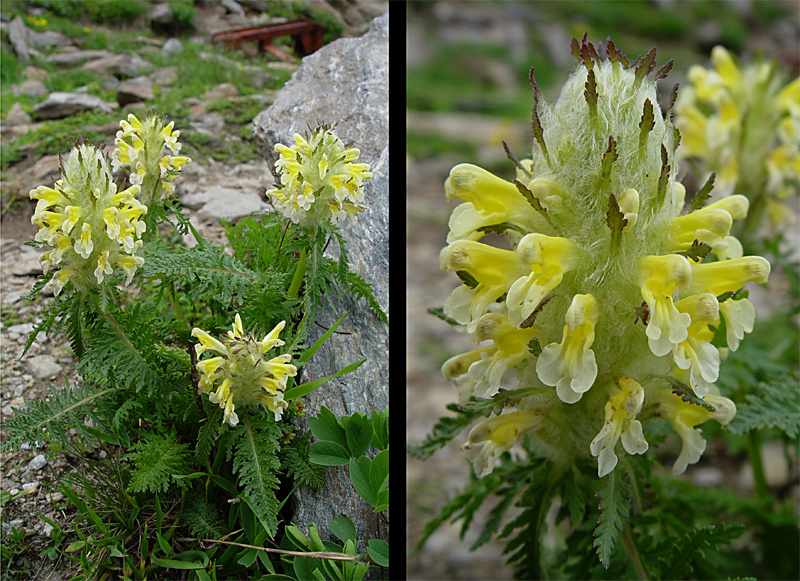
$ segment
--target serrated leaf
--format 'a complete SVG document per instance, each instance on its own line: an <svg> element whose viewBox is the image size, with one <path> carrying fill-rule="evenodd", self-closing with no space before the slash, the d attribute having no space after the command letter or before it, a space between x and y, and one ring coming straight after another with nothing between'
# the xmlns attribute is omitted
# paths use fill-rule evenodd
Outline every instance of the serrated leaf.
<svg viewBox="0 0 800 581"><path fill-rule="evenodd" d="M657 70L654 80L656 81L667 77L674 64L674 59L671 59L661 67Z"/></svg>
<svg viewBox="0 0 800 581"><path fill-rule="evenodd" d="M669 178L671 168L668 163L668 153L663 143L661 146L661 151L662 163L661 172L658 180L656 202L659 208L663 203L665 198L667 185Z"/></svg>
<svg viewBox="0 0 800 581"><path fill-rule="evenodd" d="M679 90L680 83L676 83L673 87L671 91L670 96L665 114L665 119L669 119L672 110L676 102Z"/></svg>
<svg viewBox="0 0 800 581"><path fill-rule="evenodd" d="M323 405L319 413L316 417L309 417L308 422L312 432L319 440L335 442L347 450L347 440L345 431L336 415Z"/></svg>
<svg viewBox="0 0 800 581"><path fill-rule="evenodd" d="M447 404L446 409L457 414L455 417L444 416L440 418L433 427L430 434L427 435L421 444L417 445L407 444L407 450L409 454L419 459L425 459L432 455L435 451L443 447L450 441L461 433L480 414L459 408L457 404Z"/></svg>
<svg viewBox="0 0 800 581"><path fill-rule="evenodd" d="M458 270L460 271L456 271L456 274L463 284L469 288L474 289L480 284L478 280L474 277L467 271L463 270Z"/></svg>
<svg viewBox="0 0 800 581"><path fill-rule="evenodd" d="M612 251L618 248L620 243L623 231L628 222L620 208L615 195L611 192L609 199L608 211L606 213L607 218L606 222L611 232L611 247Z"/></svg>
<svg viewBox="0 0 800 581"><path fill-rule="evenodd" d="M533 90L534 108L538 107L539 100L541 92L535 79L534 68L535 67L531 66L529 74L529 83ZM508 151L507 145L506 150Z"/></svg>
<svg viewBox="0 0 800 581"><path fill-rule="evenodd" d="M656 48L654 47L637 63L635 70L635 81L637 85L652 71L656 63Z"/></svg>
<svg viewBox="0 0 800 581"><path fill-rule="evenodd" d="M555 226L545 207L541 203L527 187L523 183L516 179L511 181L514 183L518 190L528 202L532 208L542 216L551 226L555 227Z"/></svg>
<svg viewBox="0 0 800 581"><path fill-rule="evenodd" d="M678 254L686 257L686 258L695 262L699 262L707 256L711 252L712 248L710 245L704 242L700 242L695 238L690 248L685 251L677 253Z"/></svg>
<svg viewBox="0 0 800 581"><path fill-rule="evenodd" d="M703 207L710 197L716 177L717 171L712 172L707 180L700 190L695 195L690 206L690 212L697 210Z"/></svg>
<svg viewBox="0 0 800 581"><path fill-rule="evenodd" d="M593 70L589 70L585 84L584 96L590 110L592 116L596 116L597 112L598 94L596 79L595 74Z"/></svg>
<svg viewBox="0 0 800 581"><path fill-rule="evenodd" d="M713 405L696 396L693 389L687 384L675 377L670 375L659 375L658 377L667 381L670 385L672 392L680 397L683 402L692 405L696 405L703 408L710 413L715 413L716 409Z"/></svg>
<svg viewBox="0 0 800 581"><path fill-rule="evenodd" d="M550 166L550 162L549 155L543 135L543 128L535 106L532 110L531 122L532 132L544 155L548 166Z"/></svg>
<svg viewBox="0 0 800 581"><path fill-rule="evenodd" d="M427 309L427 313L432 315L445 322L452 326L460 326L460 323L444 314L444 311L442 307L433 307Z"/></svg>
<svg viewBox="0 0 800 581"><path fill-rule="evenodd" d="M594 532L595 539L593 545L597 550L597 556L607 570L611 562L611 557L624 524L629 515L630 509L629 493L620 470L614 470L607 476L597 495L601 502L599 507L601 512L599 523Z"/></svg>
<svg viewBox="0 0 800 581"><path fill-rule="evenodd" d="M505 152L508 158L517 169L521 171L529 177L531 177L530 171L525 168L520 162L516 156L512 153L508 145L505 141L501 141ZM536 91L534 91L534 96L536 95Z"/></svg>
<svg viewBox="0 0 800 581"><path fill-rule="evenodd" d="M754 429L779 428L794 440L800 432L800 382L796 379L786 376L771 384L760 383L756 394L748 395L745 404L740 406L736 416L733 421L728 427L732 433L741 434Z"/></svg>
<svg viewBox="0 0 800 581"><path fill-rule="evenodd" d="M609 135L608 143L608 147L603 156L601 164L600 173L601 179L606 182L609 181L613 164L618 158L617 145L613 136Z"/></svg>
<svg viewBox="0 0 800 581"><path fill-rule="evenodd" d="M639 139L639 147L640 151L643 151L647 143L649 133L651 132L655 125L655 120L653 106L652 102L647 98L644 103L642 117L639 126L640 130Z"/></svg>
<svg viewBox="0 0 800 581"><path fill-rule="evenodd" d="M503 222L497 224L480 227L476 229L477 232L486 233L497 234L501 235L510 230L518 233L524 235L528 233L526 229L510 222Z"/></svg>
<svg viewBox="0 0 800 581"><path fill-rule="evenodd" d="M135 492L145 492L156 493L160 491L165 492L171 483L178 482L172 477L177 474L185 474L191 471L189 446L178 442L177 437L173 434L148 434L139 442L131 446L131 450L125 458L134 463L135 467L132 471L129 489Z"/></svg>

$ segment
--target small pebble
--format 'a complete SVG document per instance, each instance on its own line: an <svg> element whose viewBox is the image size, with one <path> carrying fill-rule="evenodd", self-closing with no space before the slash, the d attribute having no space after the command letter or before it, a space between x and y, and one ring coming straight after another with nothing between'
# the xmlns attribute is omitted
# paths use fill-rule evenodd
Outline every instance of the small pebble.
<svg viewBox="0 0 800 581"><path fill-rule="evenodd" d="M54 492L56 493L48 494L47 497L49 502L53 503L57 503L63 500L64 498L64 494L60 492Z"/></svg>
<svg viewBox="0 0 800 581"><path fill-rule="evenodd" d="M13 488L9 491L12 496L13 496L19 493L21 491L17 488Z"/></svg>
<svg viewBox="0 0 800 581"><path fill-rule="evenodd" d="M47 460L44 454L40 454L33 458L28 465L28 468L32 470L40 470L47 464Z"/></svg>
<svg viewBox="0 0 800 581"><path fill-rule="evenodd" d="M38 481L34 481L34 482L23 484L22 487L23 490L28 490L36 487L40 484Z"/></svg>

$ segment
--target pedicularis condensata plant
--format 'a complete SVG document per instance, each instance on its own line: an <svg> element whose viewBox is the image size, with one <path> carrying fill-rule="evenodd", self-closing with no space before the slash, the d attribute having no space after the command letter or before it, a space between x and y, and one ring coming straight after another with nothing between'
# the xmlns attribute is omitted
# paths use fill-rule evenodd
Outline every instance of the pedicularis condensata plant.
<svg viewBox="0 0 800 581"><path fill-rule="evenodd" d="M30 245L43 249L40 259L44 272L27 298L49 287L56 297L44 304L39 322L28 339L23 357L40 332L66 331L80 377L77 383L53 390L48 399L30 401L4 424L3 450L45 440L72 454L85 468L64 484L65 494L87 520L75 519L76 542L68 550L81 551L79 562L87 579L114 576L142 579L188 563L200 579L262 576L281 568L283 576L361 579L371 565L388 567L387 541L359 537L350 518L339 515L324 546L316 526L309 527L310 540L294 526L278 529L279 512L298 485L320 488L325 480L325 465L350 464L356 494L379 513L388 509L388 410L339 418L325 409L320 435L335 437L337 454L312 453L311 436L291 422L305 412L301 398L329 380L353 372L366 360L354 361L329 375L301 383L304 365L335 332L346 312L312 346L304 346L317 309L329 291L365 298L380 320L388 321L369 284L349 269L345 243L336 225L366 209L363 183L371 177L368 164L356 163L360 150L345 145L326 125L296 139L294 149L279 144L281 183L271 194L280 211L245 217L226 228L229 249L205 240L192 225L173 194L182 167L192 160L180 154L179 131L154 112L121 120L110 160L99 146L77 139L53 187L40 186L29 193L37 202L32 222L40 228ZM268 537L276 547L286 533L290 536L281 546L312 554L313 559L271 561L258 549ZM338 262L324 256L325 246L335 237L341 250ZM185 539L179 547L168 543L177 529ZM247 556L227 549L233 544L249 547ZM333 552L344 568L323 561ZM366 455L371 445L381 452L373 459ZM209 539L210 545L197 545L191 537ZM191 235L196 243L188 249L182 240ZM97 460L95 449L102 445L106 455ZM344 546L333 543L333 528ZM367 551L356 554L356 542Z"/></svg>
<svg viewBox="0 0 800 581"><path fill-rule="evenodd" d="M676 179L676 151L681 137L671 120L677 87L663 116L657 101L655 82L647 78L655 67L655 49L631 64L610 40L604 48L606 59L585 39L572 45L580 64L552 106L543 99L531 71L534 100L531 125L535 141L531 159L518 160L506 149L516 168L516 180L505 181L474 165L454 166L445 184L446 197L461 202L451 214L447 244L440 254L441 268L457 273L462 282L444 303L444 315L462 327L478 347L445 361L441 371L456 384L460 402L509 394L504 412L475 424L464 447L478 475L486 476L524 433L536 454L563 465L593 455L601 478L616 469L619 453L644 454L649 447L641 425L654 417L668 420L682 439L682 449L672 469L677 474L698 461L707 446L697 425L712 418L725 425L735 416L736 406L716 388L722 350L715 346L715 334L725 333L728 349L736 350L745 333L752 330L756 312L742 288L747 282L766 283L771 265L760 256L742 256L742 246L729 234L733 221L746 217L749 199L737 194L706 205L711 183L697 193L687 211L684 188ZM667 76L672 60L655 72L655 80Z"/></svg>
<svg viewBox="0 0 800 581"><path fill-rule="evenodd" d="M776 63L763 62L741 67L724 47L718 46L712 50L713 69L693 65L688 72L688 83L682 88L675 107L677 124L683 136L683 145L678 151L679 158L699 163L698 170L704 173L717 171L715 196L724 196L735 192L747 195L753 206L745 233L753 234L766 214L772 226L794 222L794 214L784 201L800 191L800 77L783 86Z"/></svg>

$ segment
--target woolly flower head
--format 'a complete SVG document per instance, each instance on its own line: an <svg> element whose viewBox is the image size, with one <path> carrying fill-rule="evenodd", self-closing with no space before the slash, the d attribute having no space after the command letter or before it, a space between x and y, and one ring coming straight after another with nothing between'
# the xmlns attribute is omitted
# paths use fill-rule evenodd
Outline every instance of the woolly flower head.
<svg viewBox="0 0 800 581"><path fill-rule="evenodd" d="M675 151L680 135L658 108L655 83L647 78L655 67L655 49L632 64L609 40L603 60L584 36L583 43L573 42L573 52L580 62L554 104L544 102L531 71L534 100L532 127L535 140L532 159L520 160L506 150L516 169L516 179L509 182L468 163L454 167L444 185L447 197L461 202L450 215L448 244L440 253L441 268L456 272L463 283L445 301L444 314L463 328L478 347L444 362L442 373L455 382L462 405L472 398L492 398L518 410L484 420L473 428L465 447L478 474L490 473L501 455L524 433L536 453L555 459L590 454L598 458L598 475L606 475L616 466L618 442L628 454L642 454L648 449L642 423L646 418L665 417L683 438L684 450L673 468L679 473L698 460L706 444L694 426L711 417L725 424L735 415L734 403L718 395L719 347L735 350L746 332L752 331L756 311L741 289L747 281L766 282L771 265L759 256L743 257L741 245L729 233L733 221L747 215L748 199L735 195L703 207L710 187L698 193L688 212L684 207L685 188L676 181ZM728 332L723 342L716 340L712 327L723 328ZM488 233L505 236L505 242L484 242ZM656 79L665 77L672 60L654 74ZM511 386L520 390L500 393Z"/></svg>
<svg viewBox="0 0 800 581"><path fill-rule="evenodd" d="M349 218L350 225L356 221L358 213L364 210L363 180L371 179L370 166L365 163L355 163L361 152L356 148L346 146L333 132L330 127L323 125L305 136L294 134L295 145L291 147L276 143L275 150L281 154L275 164L280 176L280 184L267 191L275 208L288 218L306 228L316 229L321 224L342 222Z"/></svg>
<svg viewBox="0 0 800 581"><path fill-rule="evenodd" d="M800 77L783 86L775 64L765 62L740 67L725 48L718 46L712 50L712 70L695 65L688 70L688 84L683 88L676 104L676 123L683 135L683 146L678 152L680 157L700 160L703 171L717 170L717 195L741 192L754 202L764 194L763 205L771 218L781 216L784 221L792 213L781 201L798 192L800 176Z"/></svg>
<svg viewBox="0 0 800 581"><path fill-rule="evenodd" d="M30 192L30 198L38 201L31 222L41 228L35 236L35 241L44 243L52 247L40 256L39 261L45 273L52 269L56 271L48 284L57 296L69 280L78 291L85 291L101 284L117 269L122 269L127 276L126 284L130 283L137 269L145 261L134 254L142 247L141 236L146 224L140 219L147 211L147 207L136 200L135 196L139 191L139 184L120 192L112 181L109 167L106 158L97 146L84 141L75 144L66 163L61 164L61 179L55 182L54 187L40 186Z"/></svg>
<svg viewBox="0 0 800 581"><path fill-rule="evenodd" d="M291 354L284 354L268 359L267 354L272 348L285 345L278 337L285 324L284 320L260 341L243 329L240 317L237 313L233 327L221 342L199 328L193 328L192 335L200 340L196 347L198 357L207 350L217 355L198 362L196 366L200 373L199 388L201 392L206 393L212 403L217 403L224 411L223 422L235 427L239 420L235 410L237 406L260 404L265 406L274 413L277 420L281 419L283 411L288 405L283 396L288 378L296 376L297 370L291 363Z"/></svg>
<svg viewBox="0 0 800 581"><path fill-rule="evenodd" d="M177 141L180 131L173 130L174 122L167 124L156 114L149 112L142 122L133 114L128 115L127 120L120 120L121 129L117 132L115 142L117 148L110 154L114 171L123 166L129 170L131 183L141 186L141 199L147 206L170 195L175 189L174 180L180 173L182 166L191 161L189 157L177 155L181 148L181 143ZM164 154L165 147L169 149L173 155Z"/></svg>

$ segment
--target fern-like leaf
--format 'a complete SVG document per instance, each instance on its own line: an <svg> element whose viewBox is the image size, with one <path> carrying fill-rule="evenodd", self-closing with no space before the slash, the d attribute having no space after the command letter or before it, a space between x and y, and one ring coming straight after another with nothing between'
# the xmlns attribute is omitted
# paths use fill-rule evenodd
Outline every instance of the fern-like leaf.
<svg viewBox="0 0 800 581"><path fill-rule="evenodd" d="M628 518L630 510L630 493L620 469L614 470L606 477L603 485L596 495L600 498L600 508L601 514L599 523L594 533L595 539L593 545L597 550L598 557L607 570L611 562L611 557L624 523Z"/></svg>
<svg viewBox="0 0 800 581"><path fill-rule="evenodd" d="M214 505L206 503L204 497L205 496L202 490L194 494L186 504L183 514L184 521L192 534L198 538L217 539L223 538L228 530L222 518Z"/></svg>
<svg viewBox="0 0 800 581"><path fill-rule="evenodd" d="M0 446L0 450L7 451L18 448L22 443L42 440L44 436L64 446L69 446L69 430L74 428L86 440L91 440L91 434L86 430L85 421L88 417L97 425L102 425L102 420L95 412L100 400L113 392L113 388L97 390L85 383L71 386L67 383L65 388L58 390L51 385L49 397L37 400L27 400L25 408L15 410L15 416L5 420L3 427L7 437Z"/></svg>
<svg viewBox="0 0 800 581"><path fill-rule="evenodd" d="M665 556L661 558L663 567L660 575L660 579L683 579L691 577L695 568L694 562L705 560L707 552L712 551L721 545L726 545L741 535L745 527L738 525L728 526L724 524L698 527L687 533L667 539L668 543L664 543L667 549Z"/></svg>
<svg viewBox="0 0 800 581"><path fill-rule="evenodd" d="M450 404L445 408L457 414L455 417L446 416L439 419L432 429L431 433L427 435L421 444L417 445L408 444L407 449L408 453L417 458L423 460L429 457L437 450L443 447L450 441L457 436L477 417L482 414L476 412L461 410L456 404Z"/></svg>
<svg viewBox="0 0 800 581"><path fill-rule="evenodd" d="M126 458L134 463L135 467L131 473L130 489L135 492L148 492L152 493L165 492L172 483L185 487L185 481L181 479L175 479L174 475L183 475L191 471L191 455L188 444L179 443L174 432L166 434L146 434L141 441L132 445Z"/></svg>
<svg viewBox="0 0 800 581"><path fill-rule="evenodd" d="M298 483L313 487L319 490L324 482L326 470L325 466L311 463L309 459L310 449L310 435L306 433L292 439L289 445L285 445L282 449L279 456L281 461L282 469Z"/></svg>
<svg viewBox="0 0 800 581"><path fill-rule="evenodd" d="M279 503L274 493L279 487L279 481L277 476L280 466L277 454L279 448L278 439L281 433L275 422L264 418L252 417L244 409L241 423L235 427L235 450L232 470L237 474L240 486L244 489L242 494L248 499L249 503L269 534L270 538L274 538L277 530L277 516Z"/></svg>
<svg viewBox="0 0 800 581"><path fill-rule="evenodd" d="M796 379L786 376L771 384L760 383L756 395L748 395L745 404L740 407L734 420L729 427L730 431L736 434L741 434L754 429L760 429L776 427L782 430L791 438L795 438L800 430L800 382Z"/></svg>
<svg viewBox="0 0 800 581"><path fill-rule="evenodd" d="M194 454L196 462L210 468L210 453L221 427L220 418L222 411L218 406L214 405L198 431L197 443Z"/></svg>

